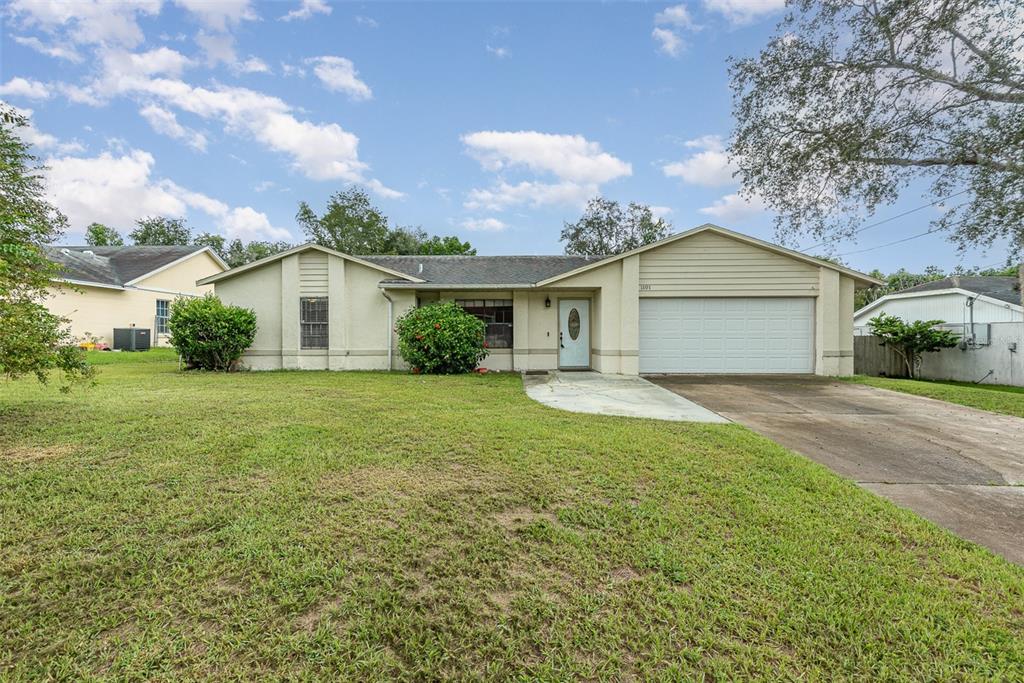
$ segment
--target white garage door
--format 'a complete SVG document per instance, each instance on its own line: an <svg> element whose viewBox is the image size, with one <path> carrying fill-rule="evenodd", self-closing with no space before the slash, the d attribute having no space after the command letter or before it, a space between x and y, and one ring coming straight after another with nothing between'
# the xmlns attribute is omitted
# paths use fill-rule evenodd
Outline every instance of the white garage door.
<svg viewBox="0 0 1024 683"><path fill-rule="evenodd" d="M642 298L640 302L640 347L639 368L642 373L813 373L813 298Z"/></svg>

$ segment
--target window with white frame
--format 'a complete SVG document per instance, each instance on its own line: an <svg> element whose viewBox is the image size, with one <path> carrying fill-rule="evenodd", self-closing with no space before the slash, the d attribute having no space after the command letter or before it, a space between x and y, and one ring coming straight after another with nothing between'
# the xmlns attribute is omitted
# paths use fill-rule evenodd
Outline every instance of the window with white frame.
<svg viewBox="0 0 1024 683"><path fill-rule="evenodd" d="M169 333L168 326L170 300L156 300L156 313L155 320L156 334L161 335Z"/></svg>
<svg viewBox="0 0 1024 683"><path fill-rule="evenodd" d="M328 316L328 297L302 297L300 301L300 345L302 349L328 349L329 341Z"/></svg>
<svg viewBox="0 0 1024 683"><path fill-rule="evenodd" d="M513 348L513 301L504 299L464 299L455 301L459 306L485 323L486 327L486 342L490 348Z"/></svg>

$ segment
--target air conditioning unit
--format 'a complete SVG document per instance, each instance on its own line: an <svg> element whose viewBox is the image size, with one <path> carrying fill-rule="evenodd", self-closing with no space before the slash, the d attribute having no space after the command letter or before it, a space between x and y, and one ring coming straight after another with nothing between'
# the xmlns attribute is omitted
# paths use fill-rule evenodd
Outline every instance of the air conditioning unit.
<svg viewBox="0 0 1024 683"><path fill-rule="evenodd" d="M151 332L149 329L132 327L133 328L115 328L113 331L113 350L134 351L145 351L150 349L151 341Z"/></svg>

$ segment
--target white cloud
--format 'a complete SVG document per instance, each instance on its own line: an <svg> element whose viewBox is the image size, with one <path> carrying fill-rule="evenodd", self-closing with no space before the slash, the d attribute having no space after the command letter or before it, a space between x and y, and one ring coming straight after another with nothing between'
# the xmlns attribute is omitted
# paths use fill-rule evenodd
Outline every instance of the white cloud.
<svg viewBox="0 0 1024 683"><path fill-rule="evenodd" d="M82 44L117 44L133 48L144 40L144 35L137 22L137 15L142 14L154 16L160 12L162 0L76 0L72 3L58 0L13 0L8 7L9 12L28 26L37 26L50 33L66 31L71 42Z"/></svg>
<svg viewBox="0 0 1024 683"><path fill-rule="evenodd" d="M738 222L762 213L767 208L763 200L757 197L749 201L734 192L724 196L717 200L710 206L700 208L699 212L713 217L724 222Z"/></svg>
<svg viewBox="0 0 1024 683"><path fill-rule="evenodd" d="M529 204L535 206L551 204L580 204L598 192L601 184L632 174L631 165L602 150L599 144L586 140L583 136L549 134L532 131L507 132L493 131L481 131L464 135L462 139L470 155L477 159L486 170L498 173L512 170L525 169L538 174L550 174L556 178L556 182L524 181L514 184L502 178L491 188L470 190L465 203L467 209L501 210L517 204Z"/></svg>
<svg viewBox="0 0 1024 683"><path fill-rule="evenodd" d="M210 33L201 30L195 37L195 42L204 53L206 64L211 67L215 66L220 63L231 65L237 63L238 59L234 45L234 38L230 34Z"/></svg>
<svg viewBox="0 0 1024 683"><path fill-rule="evenodd" d="M22 141L40 151L54 151L70 153L81 152L85 148L77 141L62 142L54 135L42 132L35 127L33 119L33 109L15 107L0 100L0 104L5 104L27 120L27 125L16 127L15 132Z"/></svg>
<svg viewBox="0 0 1024 683"><path fill-rule="evenodd" d="M372 92L369 86L358 78L358 73L352 61L346 58L337 56L321 56L304 60L309 64L313 65L313 71L328 90L344 92L349 95L350 99L358 101L372 99Z"/></svg>
<svg viewBox="0 0 1024 683"><path fill-rule="evenodd" d="M462 140L470 153L486 170L499 171L516 167L524 167L535 172L548 172L561 179L584 183L603 183L632 173L631 165L602 150L598 143L589 141L581 135L550 134L533 131L506 132L498 131L481 131L463 135Z"/></svg>
<svg viewBox="0 0 1024 683"><path fill-rule="evenodd" d="M650 206L651 212L655 218L665 218L673 213L673 209L669 207L663 206Z"/></svg>
<svg viewBox="0 0 1024 683"><path fill-rule="evenodd" d="M488 44L486 47L486 51L500 59L506 58L510 55L509 50L505 47L494 47Z"/></svg>
<svg viewBox="0 0 1024 683"><path fill-rule="evenodd" d="M273 226L265 214L257 211L250 207L236 207L223 217L221 224L222 229L231 240L237 238L247 241L255 239L288 240L292 237L288 230Z"/></svg>
<svg viewBox="0 0 1024 683"><path fill-rule="evenodd" d="M496 218L489 217L487 218L468 218L461 223L462 228L472 231L485 231L496 232L505 230L508 226L506 223Z"/></svg>
<svg viewBox="0 0 1024 683"><path fill-rule="evenodd" d="M276 186L276 184L272 181L267 180L257 183L253 188L254 191L260 193L264 192Z"/></svg>
<svg viewBox="0 0 1024 683"><path fill-rule="evenodd" d="M176 4L192 14L201 24L214 31L223 32L228 30L230 26L248 20L257 20L258 16L251 6L250 0L174 0Z"/></svg>
<svg viewBox="0 0 1024 683"><path fill-rule="evenodd" d="M525 181L515 184L500 181L490 188L477 188L470 190L464 203L465 208L471 210L480 210L501 211L516 205L529 205L535 207L557 204L580 205L599 193L600 188L598 184L568 182L548 183Z"/></svg>
<svg viewBox="0 0 1024 683"><path fill-rule="evenodd" d="M217 199L186 189L167 179L151 178L155 161L152 155L142 150L130 150L118 156L105 152L95 157L84 158L67 156L47 159L47 184L50 198L69 218L73 226L83 226L96 221L124 230L131 228L135 220L148 215L159 215L171 217L187 217L190 210L197 210L215 219L220 230L229 238L254 239L290 239L288 231L272 225L266 215L249 207L232 207Z"/></svg>
<svg viewBox="0 0 1024 683"><path fill-rule="evenodd" d="M365 27L374 29L379 27L379 23L371 17L362 15L356 15L354 18L357 24Z"/></svg>
<svg viewBox="0 0 1024 683"><path fill-rule="evenodd" d="M673 31L659 27L655 27L652 32L652 36L658 43L658 50L671 57L678 57L682 52L685 46L684 41Z"/></svg>
<svg viewBox="0 0 1024 683"><path fill-rule="evenodd" d="M200 151L205 151L207 143L205 136L201 133L181 125L173 112L151 104L141 109L140 113L155 131L173 138L185 141L190 146Z"/></svg>
<svg viewBox="0 0 1024 683"><path fill-rule="evenodd" d="M721 137L716 135L710 135L685 142L686 147L702 150L682 161L666 164L661 168L666 177L677 177L688 183L710 187L729 185L735 182L733 174L736 170L736 165L730 162Z"/></svg>
<svg viewBox="0 0 1024 683"><path fill-rule="evenodd" d="M0 96L10 96L21 97L29 99L48 99L51 95L49 88L44 84L38 81L19 77L15 77L4 84L0 84Z"/></svg>
<svg viewBox="0 0 1024 683"><path fill-rule="evenodd" d="M370 190L379 196L388 199L400 199L406 195L401 192L388 187L387 187L376 178L365 181L365 183Z"/></svg>
<svg viewBox="0 0 1024 683"><path fill-rule="evenodd" d="M237 70L243 73L271 73L269 66L262 60L255 56L251 56L244 61L237 64Z"/></svg>
<svg viewBox="0 0 1024 683"><path fill-rule="evenodd" d="M17 43L35 50L40 53L54 58L67 60L73 63L80 63L82 60L82 56L70 46L54 44L55 45L48 45L42 42L39 38L32 36L13 36L13 40Z"/></svg>
<svg viewBox="0 0 1024 683"><path fill-rule="evenodd" d="M301 0L299 7L278 18L283 21L302 20L309 19L315 14L320 14L329 15L333 11L329 4L323 0Z"/></svg>
<svg viewBox="0 0 1024 683"><path fill-rule="evenodd" d="M167 76L178 77L187 68L193 65L193 61L179 52L167 47L163 46L146 52L137 53L121 50L105 50L101 52L101 57L103 72L106 77L119 80L141 78L155 76ZM117 89L114 84L111 89Z"/></svg>
<svg viewBox="0 0 1024 683"><path fill-rule="evenodd" d="M669 25L684 29L693 30L698 30L699 26L694 22L687 7L680 3L679 5L671 6L660 12L655 15L655 23L659 25Z"/></svg>
<svg viewBox="0 0 1024 683"><path fill-rule="evenodd" d="M725 17L731 24L739 26L750 23L765 16L782 10L785 6L785 0L704 0L703 4L706 10L719 13Z"/></svg>

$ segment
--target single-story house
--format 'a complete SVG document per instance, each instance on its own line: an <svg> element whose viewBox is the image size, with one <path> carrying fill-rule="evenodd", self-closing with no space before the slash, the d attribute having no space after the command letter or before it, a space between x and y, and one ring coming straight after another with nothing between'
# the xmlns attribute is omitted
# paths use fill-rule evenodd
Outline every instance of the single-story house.
<svg viewBox="0 0 1024 683"><path fill-rule="evenodd" d="M979 335L985 334L978 326L993 323L1024 322L1024 301L1021 290L1021 279L1016 277L988 276L951 276L905 289L879 298L854 313L855 334L870 334L869 320L882 313L897 316L907 321L926 320L942 320L961 334L970 338L972 321Z"/></svg>
<svg viewBox="0 0 1024 683"><path fill-rule="evenodd" d="M190 246L133 246L111 247L87 246L47 247L47 257L60 266L59 276L55 279L46 304L50 311L69 319L72 335L81 340L91 337L112 345L114 329L132 327L151 329L153 345L166 343L170 301L179 296L200 296L214 289L208 285L197 285L196 281L225 271L228 267L219 256L208 247Z"/></svg>
<svg viewBox="0 0 1024 683"><path fill-rule="evenodd" d="M713 225L704 225L620 255L605 257L563 256L354 256L309 244L200 280L198 285L212 285L223 302L253 309L258 317L258 335L242 360L251 369L385 369L402 366L393 330L395 318L416 306L451 299L486 322L490 353L483 366L496 370L592 369L604 373L807 373L842 375L853 373L853 301L855 288L880 284L867 275Z"/></svg>

